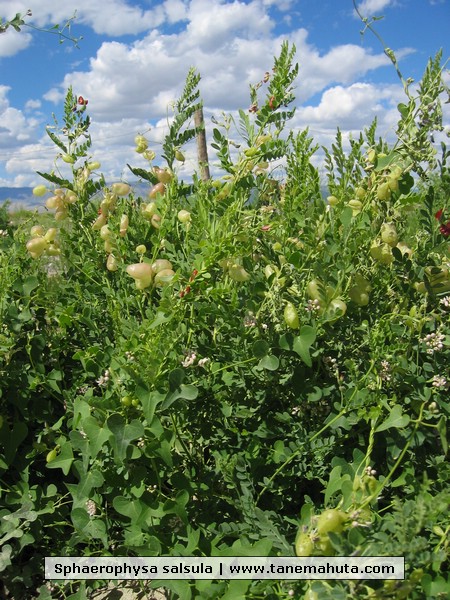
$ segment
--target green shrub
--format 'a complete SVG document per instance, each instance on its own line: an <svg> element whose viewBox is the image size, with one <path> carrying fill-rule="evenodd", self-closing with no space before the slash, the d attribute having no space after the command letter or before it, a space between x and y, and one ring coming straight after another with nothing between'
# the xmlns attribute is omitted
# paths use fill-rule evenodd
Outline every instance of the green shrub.
<svg viewBox="0 0 450 600"><path fill-rule="evenodd" d="M82 598L102 582L44 585L42 572L44 556L195 556L247 555L294 556L297 532L309 538L313 555L406 556L406 581L308 581L156 582L181 598L287 598L291 595L324 598L440 598L447 587L449 476L446 433L449 408L450 284L447 230L449 185L446 148L438 161L430 141L431 133L442 128L439 98L444 89L439 56L430 61L416 96L399 105L398 140L392 145L377 139L375 122L345 152L341 132L325 155L328 200L323 197L318 170L311 159L319 149L306 131L288 131L295 75L294 50L284 43L272 77L251 89L252 110L213 129L213 142L224 176L214 180L179 181L176 166L182 147L199 133L188 124L200 104L197 72L190 71L163 148L167 169L157 168L144 136L136 140L137 150L149 159L149 170L129 168L149 186L149 198L143 198L125 183L107 184L90 154L89 117L71 89L67 93L62 125L47 131L74 175L71 179L42 173L48 187L47 208L55 210L55 228L28 230L29 224L18 225L13 242L1 254L0 402L2 418L0 434L2 577L12 597ZM338 509L342 524L329 534L319 526L324 509ZM241 137L239 151L233 144L236 133Z"/></svg>

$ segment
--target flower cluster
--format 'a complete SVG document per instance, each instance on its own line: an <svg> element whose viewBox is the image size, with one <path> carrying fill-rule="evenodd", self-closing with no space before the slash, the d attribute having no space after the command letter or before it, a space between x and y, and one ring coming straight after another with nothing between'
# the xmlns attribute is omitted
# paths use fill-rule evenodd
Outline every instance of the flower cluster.
<svg viewBox="0 0 450 600"><path fill-rule="evenodd" d="M183 361L182 362L182 366L186 368L190 367L191 366L195 363L197 356L195 352L190 352L188 353L187 353Z"/></svg>
<svg viewBox="0 0 450 600"><path fill-rule="evenodd" d="M391 367L390 363L386 360L382 360L380 366L379 375L381 379L382 380L387 382L391 380Z"/></svg>
<svg viewBox="0 0 450 600"><path fill-rule="evenodd" d="M439 229L442 235L446 238L450 236L450 220L449 220L445 223L444 213L443 209L441 209L436 212L435 217L441 224L440 223Z"/></svg>
<svg viewBox="0 0 450 600"><path fill-rule="evenodd" d="M257 326L257 321L255 316L253 312L249 311L244 318L244 327L253 327Z"/></svg>
<svg viewBox="0 0 450 600"><path fill-rule="evenodd" d="M306 308L306 310L311 313L318 313L320 310L320 303L318 299L313 299L315 300L309 299Z"/></svg>
<svg viewBox="0 0 450 600"><path fill-rule="evenodd" d="M336 358L333 358L329 356L325 356L327 357L324 357L323 361L329 370L333 373L338 369L337 365L337 361Z"/></svg>
<svg viewBox="0 0 450 600"><path fill-rule="evenodd" d="M99 386L105 386L107 385L110 378L110 373L108 369L107 369L102 376L99 377L96 381Z"/></svg>
<svg viewBox="0 0 450 600"><path fill-rule="evenodd" d="M194 365L197 359L197 355L196 353L192 351L187 351L185 357L181 363L183 367L187 368ZM203 358L198 360L197 365L198 366L204 368L209 361L210 359L206 357Z"/></svg>
<svg viewBox="0 0 450 600"><path fill-rule="evenodd" d="M427 351L426 349L427 354L432 354L443 349L443 343L445 339L444 335L438 332L434 332L426 335L421 341L427 346Z"/></svg>
<svg viewBox="0 0 450 600"><path fill-rule="evenodd" d="M89 500L87 501L86 502L86 510L88 513L90 517L91 517L95 516L96 512L97 509L96 504L93 500Z"/></svg>
<svg viewBox="0 0 450 600"><path fill-rule="evenodd" d="M450 296L446 296L440 300L440 304L442 304L444 308L449 309L450 309Z"/></svg>
<svg viewBox="0 0 450 600"><path fill-rule="evenodd" d="M449 382L446 378L446 377L438 375L435 375L432 380L432 386L437 389L439 390L443 390L447 388L449 386Z"/></svg>

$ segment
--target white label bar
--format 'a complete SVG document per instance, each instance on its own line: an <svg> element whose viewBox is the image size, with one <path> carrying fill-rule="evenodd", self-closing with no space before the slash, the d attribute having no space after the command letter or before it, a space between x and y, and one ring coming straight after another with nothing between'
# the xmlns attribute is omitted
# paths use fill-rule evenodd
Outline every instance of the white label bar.
<svg viewBox="0 0 450 600"><path fill-rule="evenodd" d="M325 579L336 580L356 579L403 580L405 575L404 557L217 557L141 557L137 558L121 557L45 557L45 578L50 580L125 579L135 579L230 580L235 579L300 580Z"/></svg>

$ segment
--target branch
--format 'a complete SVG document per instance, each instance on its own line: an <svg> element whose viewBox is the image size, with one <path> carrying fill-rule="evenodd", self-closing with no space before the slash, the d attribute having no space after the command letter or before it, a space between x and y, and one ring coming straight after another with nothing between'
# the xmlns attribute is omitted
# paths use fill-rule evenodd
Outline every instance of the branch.
<svg viewBox="0 0 450 600"><path fill-rule="evenodd" d="M64 40L68 40L74 44L78 48L78 42L83 39L82 36L75 38L70 33L71 25L76 16L76 11L73 16L69 19L66 22L61 28L59 24L53 26L50 28L40 28L25 22L21 13L17 13L14 18L9 21L4 21L0 16L0 34L6 32L9 27L13 27L17 32L20 32L22 27L27 27L36 31L58 35L60 43L64 43ZM27 10L25 16L32 16L31 10ZM67 29L68 34L64 33Z"/></svg>

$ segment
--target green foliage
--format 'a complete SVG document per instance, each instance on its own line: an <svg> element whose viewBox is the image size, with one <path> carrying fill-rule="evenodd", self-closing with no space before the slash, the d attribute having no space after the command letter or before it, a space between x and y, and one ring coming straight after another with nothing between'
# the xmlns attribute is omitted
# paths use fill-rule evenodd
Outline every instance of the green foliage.
<svg viewBox="0 0 450 600"><path fill-rule="evenodd" d="M252 110L216 123L212 137L225 178L187 184L179 180L173 162L179 149L198 133L189 123L200 104L199 75L191 69L163 148L168 168L130 169L153 185L144 199L123 182L108 186L89 153L91 143L86 105L69 89L62 119L46 130L58 149L54 172L42 174L54 194L44 202L55 211L55 227L29 230L30 221L19 222L0 243L0 438L2 578L12 597L85 598L102 582L54 583L51 593L42 580L44 555L124 556L294 556L298 528L308 536L315 554L406 556L406 581L293 581L153 581L168 588L173 598L289 598L289 589L299 598L310 588L320 598L439 598L447 584L449 472L447 464L449 403L449 257L445 223L449 209L448 152L444 146L441 161L430 160L429 134L442 126L437 118L426 124L428 137L414 133L409 125L422 115L433 97L433 115L439 115L440 66L430 62L413 107L400 110L399 139L391 146L377 137L375 122L345 149L340 130L325 156L328 202L322 196L318 169L313 163L318 147L307 132L282 132L293 113L294 50L284 43L272 74L251 89ZM337 530L318 534L321 513L336 508L343 525ZM268 82L266 100L259 106L256 92ZM136 148L153 161L142 138ZM299 317L286 321L286 305Z"/></svg>
<svg viewBox="0 0 450 600"><path fill-rule="evenodd" d="M76 38L71 35L71 27L72 23L76 17L76 11L73 16L67 20L63 26L56 24L48 29L43 29L35 26L25 20L24 17L32 17L32 12L28 9L25 15L18 13L11 19L9 21L4 19L0 16L0 34L1 34L7 31L9 27L13 27L15 31L20 32L24 26L42 32L58 35L60 44L67 40L73 43L75 47L78 47L78 42L82 40L82 37Z"/></svg>

